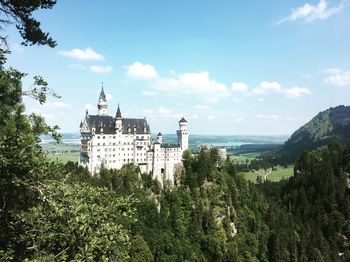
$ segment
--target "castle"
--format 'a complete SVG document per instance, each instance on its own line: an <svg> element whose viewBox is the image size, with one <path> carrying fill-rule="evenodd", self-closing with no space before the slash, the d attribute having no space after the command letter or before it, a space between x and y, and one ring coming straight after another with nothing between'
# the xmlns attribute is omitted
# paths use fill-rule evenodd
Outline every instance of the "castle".
<svg viewBox="0 0 350 262"><path fill-rule="evenodd" d="M139 166L141 172L152 173L153 177L157 179L162 183L167 180L174 181L181 171L182 163L182 154L188 147L188 140L189 136L188 123L183 117L179 122L179 130L177 130L177 144L162 143L162 134L159 132L155 141L152 140L150 128L145 118L141 119L133 118L123 118L121 112L119 104L115 116L111 116L107 114L108 105L104 91L102 87L98 101L98 115L89 115L87 110L84 120L80 124L81 143L80 150L80 165L87 167L92 175L98 174L102 166L109 169L119 169L124 165L130 163Z"/></svg>

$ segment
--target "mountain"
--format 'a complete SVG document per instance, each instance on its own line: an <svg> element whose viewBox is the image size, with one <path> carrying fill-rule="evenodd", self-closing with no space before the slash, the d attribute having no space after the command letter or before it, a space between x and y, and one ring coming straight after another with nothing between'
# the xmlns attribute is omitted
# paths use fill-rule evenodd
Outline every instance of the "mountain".
<svg viewBox="0 0 350 262"><path fill-rule="evenodd" d="M313 119L293 133L278 152L279 159L289 162L294 162L304 150L311 150L328 143L332 140L338 140L342 142L348 141L350 138L350 106L341 105L336 107L325 110L316 115Z"/></svg>

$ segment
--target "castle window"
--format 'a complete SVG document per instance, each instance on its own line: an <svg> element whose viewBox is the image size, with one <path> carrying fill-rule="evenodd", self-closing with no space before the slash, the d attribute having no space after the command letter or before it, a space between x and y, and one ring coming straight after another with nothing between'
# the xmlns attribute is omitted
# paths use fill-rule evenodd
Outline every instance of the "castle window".
<svg viewBox="0 0 350 262"><path fill-rule="evenodd" d="M115 137L117 136L113 136L113 139L117 138Z"/></svg>
<svg viewBox="0 0 350 262"><path fill-rule="evenodd" d="M100 136L97 136L97 139L100 139Z"/></svg>
<svg viewBox="0 0 350 262"><path fill-rule="evenodd" d="M97 149L97 152L100 152L100 149Z"/></svg>
<svg viewBox="0 0 350 262"><path fill-rule="evenodd" d="M103 136L103 139L105 139L105 136Z"/></svg>
<svg viewBox="0 0 350 262"><path fill-rule="evenodd" d="M101 143L97 143L98 147L100 144Z"/></svg>

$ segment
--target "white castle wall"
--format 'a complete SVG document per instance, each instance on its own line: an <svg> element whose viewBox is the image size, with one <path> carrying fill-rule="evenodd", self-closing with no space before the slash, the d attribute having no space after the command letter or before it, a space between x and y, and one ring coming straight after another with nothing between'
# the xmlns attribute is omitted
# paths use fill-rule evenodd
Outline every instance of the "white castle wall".
<svg viewBox="0 0 350 262"><path fill-rule="evenodd" d="M182 118L179 123L179 130L177 131L178 141L178 145L171 146L163 143L162 137L159 133L156 143L152 144L151 133L136 134L136 133L122 134L122 120L121 116L117 117L115 121L116 132L112 134L103 134L103 129L101 134L97 134L94 129L90 130L87 124L88 113L86 117L81 126L81 145L80 164L87 167L92 175L98 174L101 167L103 166L110 169L120 169L124 164L132 163L139 166L141 172L152 173L153 177L158 179L162 184L166 179L174 183L175 172L179 172L182 165L182 154L188 147L188 140L189 134L187 121ZM107 101L103 100L104 94L102 89L98 103L99 115L107 116Z"/></svg>

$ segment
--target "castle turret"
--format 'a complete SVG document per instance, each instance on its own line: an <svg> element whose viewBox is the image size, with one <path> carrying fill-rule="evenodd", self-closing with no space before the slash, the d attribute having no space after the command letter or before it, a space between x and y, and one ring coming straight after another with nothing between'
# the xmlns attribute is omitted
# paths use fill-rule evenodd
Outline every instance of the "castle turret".
<svg viewBox="0 0 350 262"><path fill-rule="evenodd" d="M161 144L162 144L162 135L160 131L157 136L157 142Z"/></svg>
<svg viewBox="0 0 350 262"><path fill-rule="evenodd" d="M122 117L119 105L118 103L118 106L115 118L116 119L115 124L116 132L122 132Z"/></svg>
<svg viewBox="0 0 350 262"><path fill-rule="evenodd" d="M179 130L177 130L178 143L183 151L187 150L188 148L189 131L188 130L188 123L183 117L179 122Z"/></svg>
<svg viewBox="0 0 350 262"><path fill-rule="evenodd" d="M102 85L102 87L98 101L97 108L98 106L98 115L107 115L107 102L103 87Z"/></svg>

